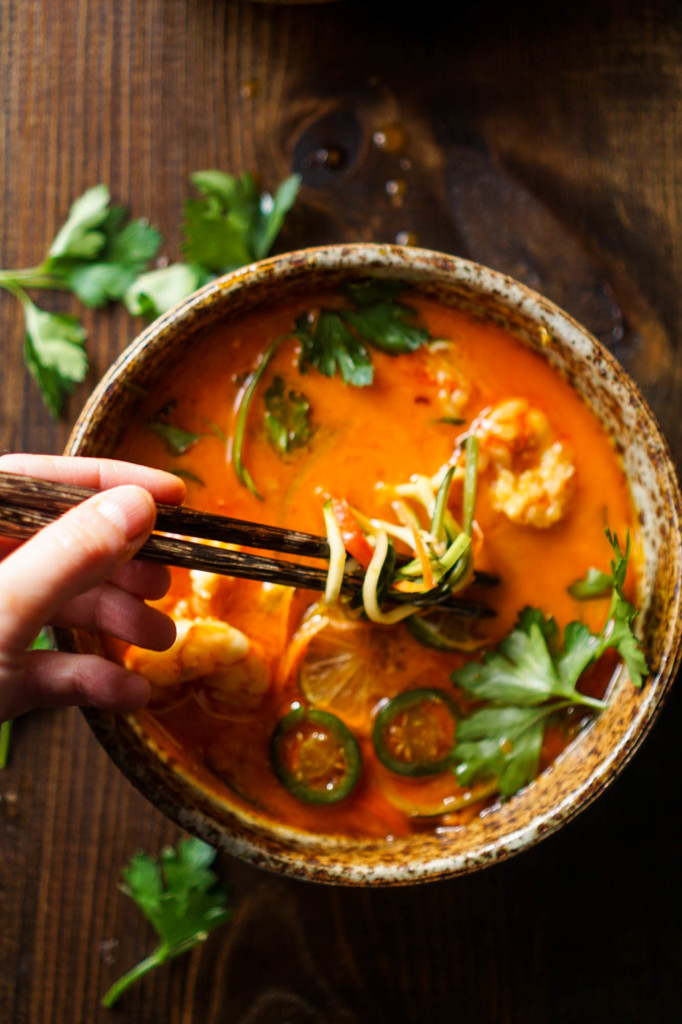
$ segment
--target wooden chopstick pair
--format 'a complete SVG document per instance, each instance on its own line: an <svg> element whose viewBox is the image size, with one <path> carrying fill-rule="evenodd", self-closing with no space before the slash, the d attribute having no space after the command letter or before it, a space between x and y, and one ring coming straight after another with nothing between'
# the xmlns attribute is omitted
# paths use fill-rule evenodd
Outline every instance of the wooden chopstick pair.
<svg viewBox="0 0 682 1024"><path fill-rule="evenodd" d="M190 537L318 559L329 559L329 544L323 537L207 513L187 508L158 504L155 531L140 549L136 557L149 561L264 582L271 582L304 589L324 590L327 577L326 569L224 548L183 538ZM98 492L84 487L47 481L14 474L0 473L0 535L20 540L27 539L71 508ZM491 614L486 605L451 597L446 604L449 610L468 617ZM359 571L345 573L342 589L346 594L356 594L362 586L363 574ZM496 583L498 579L478 572L475 581L484 584Z"/></svg>

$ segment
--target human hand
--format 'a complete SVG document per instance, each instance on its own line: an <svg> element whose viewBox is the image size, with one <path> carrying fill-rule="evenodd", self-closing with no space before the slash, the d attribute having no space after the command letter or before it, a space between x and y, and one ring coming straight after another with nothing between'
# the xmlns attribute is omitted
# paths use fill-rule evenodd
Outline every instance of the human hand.
<svg viewBox="0 0 682 1024"><path fill-rule="evenodd" d="M131 560L153 529L156 514L155 501L181 505L185 495L184 483L172 474L124 462L95 459L13 454L0 457L0 471L95 488L102 491L68 512L21 545L0 538L0 723L35 707L82 705L121 711L138 709L149 697L147 680L99 656L27 650L44 625L94 629L153 650L166 650L176 637L172 619L144 603L164 596L170 584L169 570L163 566Z"/></svg>

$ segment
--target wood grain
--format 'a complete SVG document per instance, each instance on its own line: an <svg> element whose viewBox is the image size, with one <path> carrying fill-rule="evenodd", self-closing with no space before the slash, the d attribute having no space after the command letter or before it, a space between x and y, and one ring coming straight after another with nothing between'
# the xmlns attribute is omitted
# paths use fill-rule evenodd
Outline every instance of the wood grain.
<svg viewBox="0 0 682 1024"><path fill-rule="evenodd" d="M561 7L483 3L421 22L381 5L343 3L289 7L210 0L63 0L59 5L3 0L0 4L0 265L26 266L39 262L74 196L98 180L109 183L116 198L161 227L168 258L178 257L180 212L192 169L256 170L270 187L296 166L305 176L301 202L280 240L282 249L311 243L414 235L425 245L484 259L558 297L603 337L640 383L661 421L680 465L682 420L679 415L682 259L682 23L678 5L668 1L596 0ZM262 874L224 858L219 868L235 889L236 920L189 957L152 974L113 1011L100 1010L99 999L110 982L149 950L154 936L116 886L121 867L138 847L154 853L178 831L139 796L108 762L77 712L31 714L15 725L10 766L0 777L0 1020L18 1024L115 1021L211 1024L501 1022L572 1024L584 1020L667 1024L679 1016L678 976L682 952L678 772L680 695L675 693L653 735L619 782L574 824L518 859L471 878L414 889L374 892L321 889ZM140 326L120 310L80 311L90 334L91 374L69 403L67 422L53 425L23 367L19 310L3 293L0 446L4 449L58 452L85 394ZM43 295L45 309L77 310L69 296ZM391 195L386 183L404 181L404 195ZM376 145L375 133L390 134L392 145ZM336 147L340 161L323 158Z"/></svg>

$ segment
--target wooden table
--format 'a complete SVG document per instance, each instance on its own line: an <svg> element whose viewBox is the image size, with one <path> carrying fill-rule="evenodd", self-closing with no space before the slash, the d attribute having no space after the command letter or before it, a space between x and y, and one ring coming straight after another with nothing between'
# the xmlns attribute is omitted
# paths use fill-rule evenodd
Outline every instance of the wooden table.
<svg viewBox="0 0 682 1024"><path fill-rule="evenodd" d="M60 0L2 0L0 7L1 100L0 263L8 267L37 263L75 196L98 180L109 183L115 196L162 228L169 257L178 256L180 212L194 168L256 169L271 187L295 167L304 174L304 191L279 246L413 235L424 245L481 259L524 278L575 312L606 341L641 385L661 421L678 461L682 453L681 385L682 273L682 20L676 3L619 0L553 4L452 5L446 18L416 7L404 19L385 3L279 7L217 0ZM359 891L316 887L275 877L221 858L220 873L233 884L235 922L185 959L152 974L110 1012L98 1006L107 985L151 948L153 937L131 902L116 890L120 868L138 847L154 853L179 834L110 764L78 713L31 713L15 726L10 766L0 777L0 1020L9 1024L124 1022L283 1024L382 1022L669 1022L679 1018L682 947L679 817L679 693L674 693L646 745L610 791L568 828L521 857L470 878L403 890ZM83 314L90 333L91 375L69 404L67 422L52 424L23 366L19 311L11 297L2 294L2 387L0 391L0 447L57 453L88 390L138 328L121 308ZM47 295L46 308L74 309L71 298Z"/></svg>

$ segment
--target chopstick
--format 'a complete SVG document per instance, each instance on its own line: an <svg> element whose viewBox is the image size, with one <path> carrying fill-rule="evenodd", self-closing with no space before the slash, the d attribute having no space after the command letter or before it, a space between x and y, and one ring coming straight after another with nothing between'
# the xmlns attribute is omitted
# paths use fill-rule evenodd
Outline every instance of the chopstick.
<svg viewBox="0 0 682 1024"><path fill-rule="evenodd" d="M155 531L135 555L144 560L231 576L313 590L324 590L327 578L326 569L265 557L248 552L236 551L184 539L186 536L320 559L329 559L329 545L325 538L297 531L287 530L225 516L219 516L187 508L158 504ZM27 539L71 508L98 492L81 486L47 481L14 474L0 473L0 535L19 540ZM486 616L492 613L486 605L451 597L443 608L468 617ZM348 594L356 594L362 588L363 572L345 572L342 590ZM477 582L489 585L498 582L496 577L480 573Z"/></svg>

